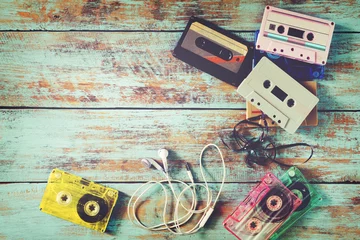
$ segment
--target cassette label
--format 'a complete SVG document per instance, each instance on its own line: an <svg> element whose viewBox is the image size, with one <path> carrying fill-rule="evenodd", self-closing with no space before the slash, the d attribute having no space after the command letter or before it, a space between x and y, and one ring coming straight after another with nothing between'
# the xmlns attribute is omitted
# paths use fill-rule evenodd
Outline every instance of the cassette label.
<svg viewBox="0 0 360 240"><path fill-rule="evenodd" d="M274 240L277 239L289 228L305 214L319 204L322 199L321 195L319 195L315 189L307 180L298 168L292 166L280 179L286 187L288 187L296 196L302 200L301 204L285 222L271 237L270 239Z"/></svg>
<svg viewBox="0 0 360 240"><path fill-rule="evenodd" d="M264 11L260 32L256 45L256 49L274 53L301 61L321 65L325 65L327 60L333 33L335 27L335 23L330 21L293 12L277 8L271 6L267 6Z"/></svg>
<svg viewBox="0 0 360 240"><path fill-rule="evenodd" d="M238 88L238 93L254 106L262 111L281 127L290 133L294 133L316 105L318 103L319 99L313 94L265 57L264 56Z"/></svg>
<svg viewBox="0 0 360 240"><path fill-rule="evenodd" d="M251 70L253 50L254 49L253 45L222 29L213 24L198 18L192 17L189 22L174 51L173 55L183 61L228 83L237 87L241 82L249 73Z"/></svg>
<svg viewBox="0 0 360 240"><path fill-rule="evenodd" d="M269 173L263 177L261 182L256 186L251 191L231 215L227 217L223 223L224 227L239 239L268 239L291 215L301 204L301 200L293 193L282 184L280 180L276 178L273 174Z"/></svg>
<svg viewBox="0 0 360 240"><path fill-rule="evenodd" d="M112 212L118 197L118 191L87 180L82 178L57 169L54 169L50 174L43 198L40 205L40 210L44 212L74 223L102 232L105 232L107 226Z"/></svg>

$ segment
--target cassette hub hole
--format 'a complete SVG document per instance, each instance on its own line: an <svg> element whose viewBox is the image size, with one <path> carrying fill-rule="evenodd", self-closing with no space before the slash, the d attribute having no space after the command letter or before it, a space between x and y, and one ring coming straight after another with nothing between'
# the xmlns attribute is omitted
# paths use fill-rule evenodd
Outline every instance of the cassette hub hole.
<svg viewBox="0 0 360 240"><path fill-rule="evenodd" d="M66 202L68 198L67 195L63 195L62 197L61 195L61 200L64 202Z"/></svg>
<svg viewBox="0 0 360 240"><path fill-rule="evenodd" d="M283 34L285 30L284 26L280 25L277 29L277 31L281 34Z"/></svg>
<svg viewBox="0 0 360 240"><path fill-rule="evenodd" d="M307 35L307 39L310 41L312 41L314 38L314 34L312 33L308 33Z"/></svg>
<svg viewBox="0 0 360 240"><path fill-rule="evenodd" d="M287 102L288 107L293 107L295 105L295 101L293 99L289 99Z"/></svg>
<svg viewBox="0 0 360 240"><path fill-rule="evenodd" d="M88 201L84 206L84 210L87 215L91 216L95 216L99 213L100 209L100 207L98 203L94 201Z"/></svg>
<svg viewBox="0 0 360 240"><path fill-rule="evenodd" d="M271 85L271 82L269 80L265 80L263 84L264 88L268 89Z"/></svg>
<svg viewBox="0 0 360 240"><path fill-rule="evenodd" d="M293 189L292 191L299 199L303 200L304 198L304 197L301 191L297 189Z"/></svg>
<svg viewBox="0 0 360 240"><path fill-rule="evenodd" d="M260 220L256 218L252 218L248 221L247 226L247 230L253 234L259 233L260 232L262 228L262 224Z"/></svg>
<svg viewBox="0 0 360 240"><path fill-rule="evenodd" d="M57 194L56 199L57 203L61 204L62 205L68 205L72 200L72 195L68 192L62 191Z"/></svg>
<svg viewBox="0 0 360 240"><path fill-rule="evenodd" d="M269 197L266 202L267 208L271 211L277 211L281 209L282 205L282 200L279 196L273 195Z"/></svg>

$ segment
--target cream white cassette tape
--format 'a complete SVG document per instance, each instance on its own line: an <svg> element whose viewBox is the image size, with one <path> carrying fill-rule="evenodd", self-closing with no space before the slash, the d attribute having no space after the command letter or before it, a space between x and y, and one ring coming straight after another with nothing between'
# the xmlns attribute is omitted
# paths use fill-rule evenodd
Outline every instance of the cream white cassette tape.
<svg viewBox="0 0 360 240"><path fill-rule="evenodd" d="M335 26L334 22L289 11L270 6L266 6L264 13L258 38L256 44L256 49L273 53L301 61L321 65L325 65L327 61L331 42Z"/></svg>
<svg viewBox="0 0 360 240"><path fill-rule="evenodd" d="M291 77L281 69L264 56L237 89L238 93L244 97L248 101L262 111L282 128L291 133L295 132L311 111L315 107L319 100L317 97Z"/></svg>

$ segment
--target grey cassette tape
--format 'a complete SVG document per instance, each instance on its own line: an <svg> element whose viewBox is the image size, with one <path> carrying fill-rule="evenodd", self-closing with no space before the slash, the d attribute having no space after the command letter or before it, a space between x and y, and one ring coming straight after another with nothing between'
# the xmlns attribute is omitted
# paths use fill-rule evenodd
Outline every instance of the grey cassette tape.
<svg viewBox="0 0 360 240"><path fill-rule="evenodd" d="M316 105L319 100L316 96L309 91L268 59L264 56L238 88L237 92L253 105L260 109L282 128L291 133L295 132L307 116Z"/></svg>

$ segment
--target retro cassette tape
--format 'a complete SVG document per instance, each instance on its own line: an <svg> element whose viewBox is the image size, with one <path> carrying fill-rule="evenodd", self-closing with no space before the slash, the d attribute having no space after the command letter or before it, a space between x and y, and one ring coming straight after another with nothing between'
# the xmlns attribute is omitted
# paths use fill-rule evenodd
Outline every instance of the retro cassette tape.
<svg viewBox="0 0 360 240"><path fill-rule="evenodd" d="M299 198L302 200L301 204L285 222L271 237L272 240L279 239L280 236L297 221L306 213L319 204L322 198L317 192L314 188L307 180L297 167L291 167L280 179L283 183L286 186Z"/></svg>
<svg viewBox="0 0 360 240"><path fill-rule="evenodd" d="M177 58L221 80L234 86L238 87L241 82L250 72L252 68L252 61L254 48L253 44L248 42L209 22L195 17L191 17L186 27L186 28L172 54Z"/></svg>
<svg viewBox="0 0 360 240"><path fill-rule="evenodd" d="M237 89L238 93L244 97L248 101L262 111L281 127L290 133L294 133L316 105L319 99L299 83L293 79L268 59L264 56L253 70Z"/></svg>
<svg viewBox="0 0 360 240"><path fill-rule="evenodd" d="M118 191L87 180L55 168L50 174L43 198L40 205L40 210L44 212L80 225L102 232L105 232L107 226L113 209L116 203L118 196Z"/></svg>
<svg viewBox="0 0 360 240"><path fill-rule="evenodd" d="M291 215L301 204L301 201L298 197L282 184L280 180L270 173L267 173L262 179L260 183L251 190L251 191L231 215L227 217L223 223L224 227L239 239L268 239Z"/></svg>
<svg viewBox="0 0 360 240"><path fill-rule="evenodd" d="M266 57L273 62L279 67L293 78L298 81L307 81L315 79L324 79L325 66L307 63L284 57L277 54L272 53L261 50L254 50L254 65L256 65L262 57ZM255 44L258 37L259 31L255 31Z"/></svg>
<svg viewBox="0 0 360 240"><path fill-rule="evenodd" d="M256 49L278 54L290 58L305 62L321 65L325 65L327 61L328 56L333 33L335 26L334 22L281 9L270 6L266 6L264 12L259 35L256 45Z"/></svg>
<svg viewBox="0 0 360 240"><path fill-rule="evenodd" d="M317 126L318 124L318 119L317 104L311 111L302 123L301 126ZM249 119L258 116L263 112L257 108L249 102L247 100L246 105L246 118ZM313 94L317 97L317 83L314 81L303 81L299 83L303 86ZM270 127L278 127L277 123L269 118L270 117L266 117L267 122L267 126ZM264 126L265 126L264 121L265 120L261 119L257 121L252 121ZM248 123L248 127L256 127L253 125Z"/></svg>

